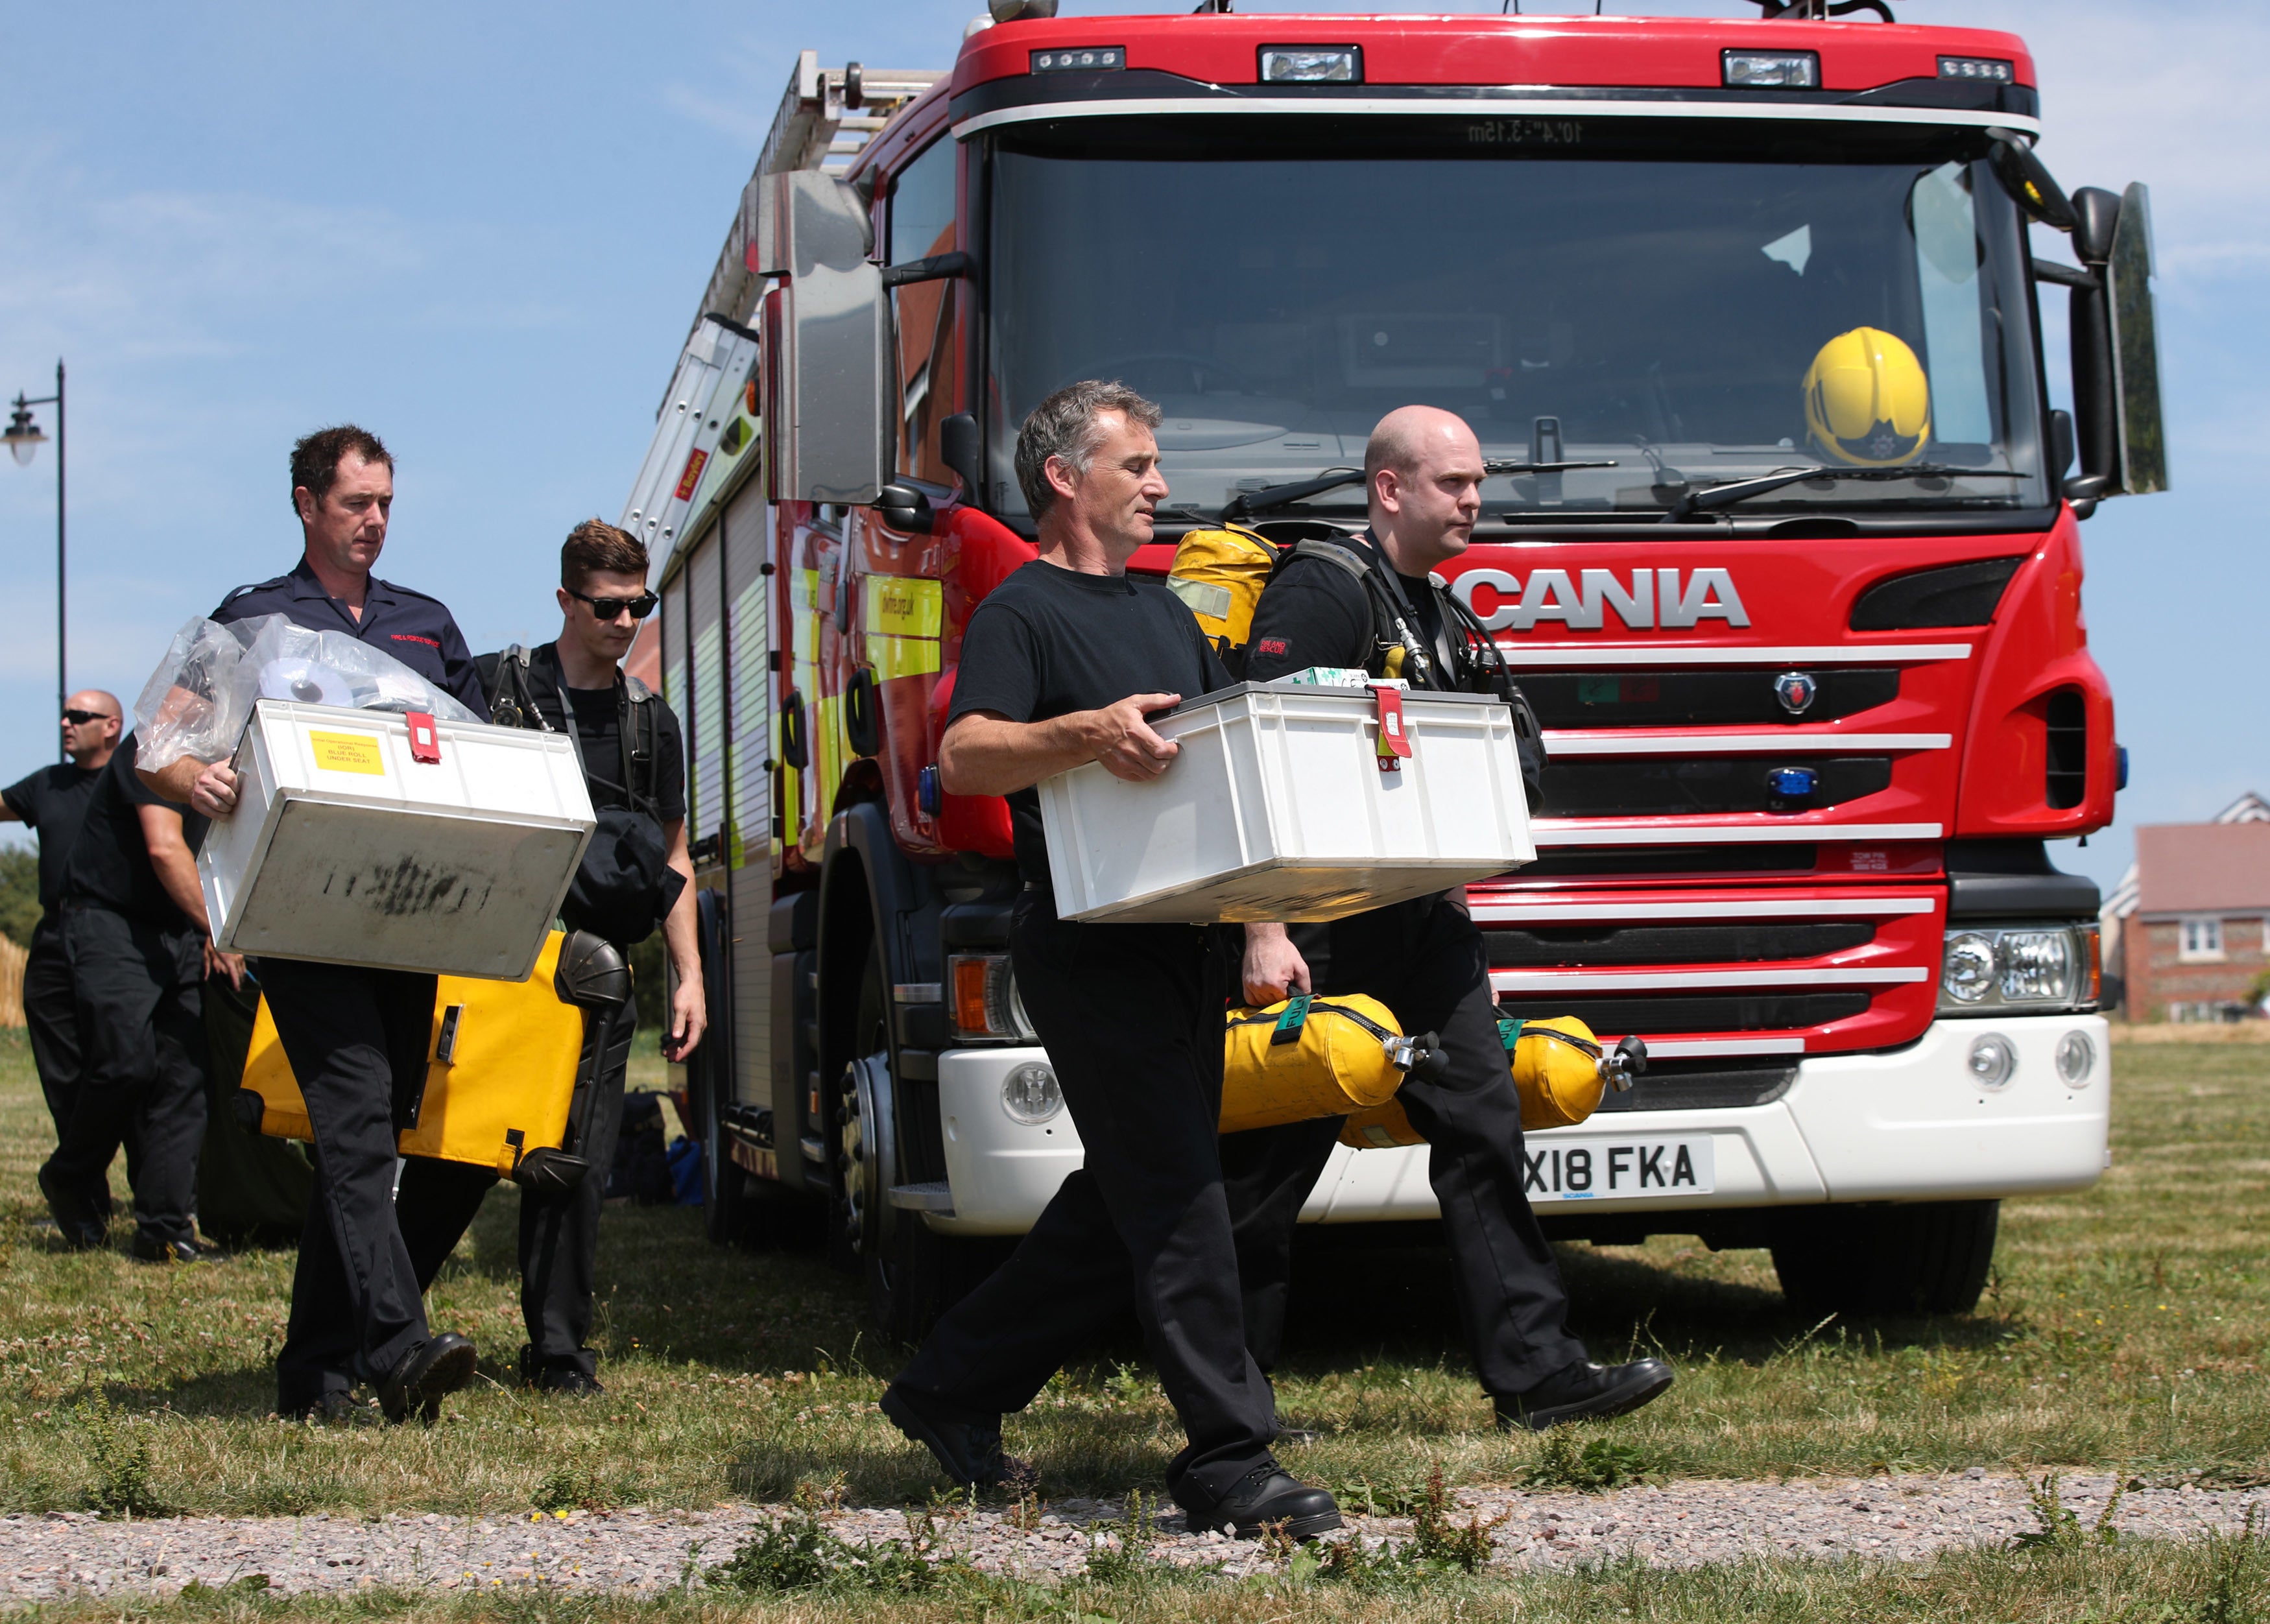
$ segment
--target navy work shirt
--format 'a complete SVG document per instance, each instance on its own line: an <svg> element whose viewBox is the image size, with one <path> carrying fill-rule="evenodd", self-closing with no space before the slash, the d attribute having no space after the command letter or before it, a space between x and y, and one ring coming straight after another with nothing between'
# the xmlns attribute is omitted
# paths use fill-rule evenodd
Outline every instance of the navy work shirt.
<svg viewBox="0 0 2270 1624"><path fill-rule="evenodd" d="M290 573L256 585L236 589L210 617L224 626L268 614L283 614L298 626L312 631L344 633L389 655L462 701L480 718L490 714L478 670L466 642L449 610L437 599L373 576L368 582L362 616L359 621L344 603L328 593L304 557Z"/></svg>

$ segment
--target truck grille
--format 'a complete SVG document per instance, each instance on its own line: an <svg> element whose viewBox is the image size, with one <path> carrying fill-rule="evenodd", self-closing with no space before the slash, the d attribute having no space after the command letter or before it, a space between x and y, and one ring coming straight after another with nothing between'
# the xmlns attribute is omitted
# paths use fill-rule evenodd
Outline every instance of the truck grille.
<svg viewBox="0 0 2270 1624"><path fill-rule="evenodd" d="M1781 1097L1796 1079L1798 1066L1780 1062L1747 1063L1716 1060L1666 1060L1653 1063L1629 1091L1606 1093L1596 1110L1601 1114L1696 1109L1742 1108L1765 1104Z"/></svg>
<svg viewBox="0 0 2270 1624"><path fill-rule="evenodd" d="M1517 871L1522 880L1576 877L1628 878L1665 876L1779 874L1811 874L1816 869L1817 851L1813 844L1759 842L1737 845L1675 845L1541 850L1538 857Z"/></svg>
<svg viewBox="0 0 2270 1624"><path fill-rule="evenodd" d="M1866 944L1874 938L1876 925L1865 920L1683 924L1533 926L1484 929L1488 961L1493 968L1680 965L1813 959Z"/></svg>
<svg viewBox="0 0 2270 1624"><path fill-rule="evenodd" d="M1564 729L1816 723L1837 719L1891 702L1899 696L1899 669L1863 667L1822 670L1814 674L1819 692L1800 716L1791 714L1775 693L1777 670L1711 670L1634 673L1522 671L1517 683L1545 727Z"/></svg>
<svg viewBox="0 0 2270 1624"><path fill-rule="evenodd" d="M1820 810L1882 791L1892 782L1890 757L1874 756L1792 757L1792 763L1806 766L1817 775L1814 792L1794 805L1776 795L1769 783L1769 770L1785 764L1774 757L1670 758L1636 760L1549 760L1545 768L1541 814L1557 817L1670 815Z"/></svg>
<svg viewBox="0 0 2270 1624"><path fill-rule="evenodd" d="M1504 1014L1525 1020L1573 1014L1599 1034L1715 1032L1758 1032L1808 1028L1866 1013L1873 998L1868 990L1840 990L1789 994L1721 993L1671 996L1648 993L1607 995L1509 993L1501 997L1500 1010Z"/></svg>

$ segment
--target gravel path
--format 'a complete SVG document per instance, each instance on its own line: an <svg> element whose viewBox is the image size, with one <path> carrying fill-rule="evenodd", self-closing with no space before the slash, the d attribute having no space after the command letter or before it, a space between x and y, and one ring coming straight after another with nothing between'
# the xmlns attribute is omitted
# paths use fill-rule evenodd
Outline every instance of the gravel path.
<svg viewBox="0 0 2270 1624"><path fill-rule="evenodd" d="M68 1594L170 1591L195 1580L215 1586L258 1574L279 1592L334 1592L380 1586L454 1591L536 1584L648 1593L692 1583L781 1508L742 1505L700 1514L634 1510L471 1519L439 1514L103 1523L85 1513L25 1513L0 1517L0 1599L29 1600ZM1459 1492L1460 1513L1495 1519L1496 1561L1515 1569L1554 1568L1636 1553L1651 1562L1687 1567L1750 1555L1915 1559L1955 1545L2002 1543L2038 1525L2021 1480L1974 1469L1964 1475L1804 1480L1781 1484L1695 1480L1594 1495L1502 1489ZM1019 1527L1010 1509L990 1508L939 1522L945 1545L984 1569L1038 1580L1079 1571L1097 1527L1124 1516L1118 1502L1070 1500L1044 1504L1030 1529ZM2117 1514L2123 1534L2177 1538L2241 1525L2248 1504L2270 1501L2270 1490L2210 1491L2187 1486L2130 1491ZM1179 1513L1161 1517L1154 1555L1179 1566L1219 1566L1234 1577L1270 1565L1257 1542L1184 1533ZM905 1539L908 1516L898 1509L848 1508L826 1514L833 1531L853 1544ZM2065 1503L2091 1527L2116 1479L2077 1475L2062 1484ZM1405 1518L1351 1518L1369 1544L1409 1533Z"/></svg>

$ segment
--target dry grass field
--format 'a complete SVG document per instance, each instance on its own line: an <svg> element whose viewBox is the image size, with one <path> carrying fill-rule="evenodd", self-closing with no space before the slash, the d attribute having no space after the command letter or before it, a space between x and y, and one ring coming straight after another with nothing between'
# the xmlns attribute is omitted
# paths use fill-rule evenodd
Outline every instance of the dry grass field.
<svg viewBox="0 0 2270 1624"><path fill-rule="evenodd" d="M99 1478L97 1401L149 1443L146 1494L173 1511L264 1514L421 1509L525 1516L538 1503L696 1507L835 1479L856 1502L922 1502L938 1485L927 1462L879 1419L871 1402L902 1353L863 1332L855 1285L809 1256L713 1251L693 1209L611 1209L601 1257L605 1397L582 1403L531 1398L504 1386L520 1338L512 1267L515 1192L501 1186L434 1292L433 1319L478 1340L486 1378L434 1429L286 1425L273 1419L271 1362L285 1324L291 1253L249 1251L219 1264L167 1268L58 1249L32 1181L49 1137L20 1033L0 1033L0 1513L82 1507ZM2118 1048L2113 1170L2090 1192L2010 1204L1994 1278L1975 1316L1817 1328L1786 1313L1762 1252L1709 1253L1689 1241L1563 1251L1581 1330L1599 1356L1656 1350L1677 1362L1679 1387L1613 1432L1653 1473L1712 1479L2065 1465L2237 1484L2270 1481L2270 1413L2260 1366L2270 1321L2270 1049L2253 1044L2157 1042ZM890 1616L1210 1620L1486 1618L2234 1619L2263 1616L2251 1546L2203 1545L1950 1555L1913 1568L1759 1563L1678 1575L1622 1568L1517 1579L1451 1577L1395 1594L1287 1578L1258 1588L1129 1576L1105 1592L1023 1592L1000 1583L887 1602ZM1329 1251L1308 1257L1280 1405L1321 1439L1285 1451L1294 1470L1325 1483L1404 1483L1439 1465L1452 1483L1508 1483L1536 1465L1539 1443L1495 1434L1461 1358L1443 1272L1427 1253ZM1155 1489L1176 1439L1131 1342L1060 1378L1010 1431L1053 1495ZM290 1603L293 1616L478 1618L853 1618L883 1602L792 1598L738 1609L706 1591L660 1605L538 1595L457 1604L405 1598ZM116 1599L42 1611L56 1618L282 1616L283 1602L210 1595L122 1612Z"/></svg>

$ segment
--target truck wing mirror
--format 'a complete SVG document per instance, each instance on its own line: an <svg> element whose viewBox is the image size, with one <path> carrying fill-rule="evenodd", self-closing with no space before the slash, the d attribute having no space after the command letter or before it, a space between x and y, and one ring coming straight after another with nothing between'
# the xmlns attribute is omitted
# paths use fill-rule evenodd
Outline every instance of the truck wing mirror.
<svg viewBox="0 0 2270 1624"><path fill-rule="evenodd" d="M2119 197L2101 189L2082 189L2073 198L2076 253L2092 273L2086 281L2068 281L2075 425L2081 473L2065 485L2078 516L2087 517L2101 497L2163 491L2169 483L2156 344L2155 310L2150 283L2154 269L2148 188L2139 183Z"/></svg>
<svg viewBox="0 0 2270 1624"><path fill-rule="evenodd" d="M980 440L978 424L973 413L963 412L948 415L938 424L940 461L961 478L964 489L964 501L976 501L982 488L980 479Z"/></svg>
<svg viewBox="0 0 2270 1624"><path fill-rule="evenodd" d="M753 270L782 279L764 419L769 490L774 500L861 504L874 502L882 486L889 412L886 383L891 323L881 270L867 259L873 240L869 207L855 188L817 171L790 171L769 176L760 192Z"/></svg>

